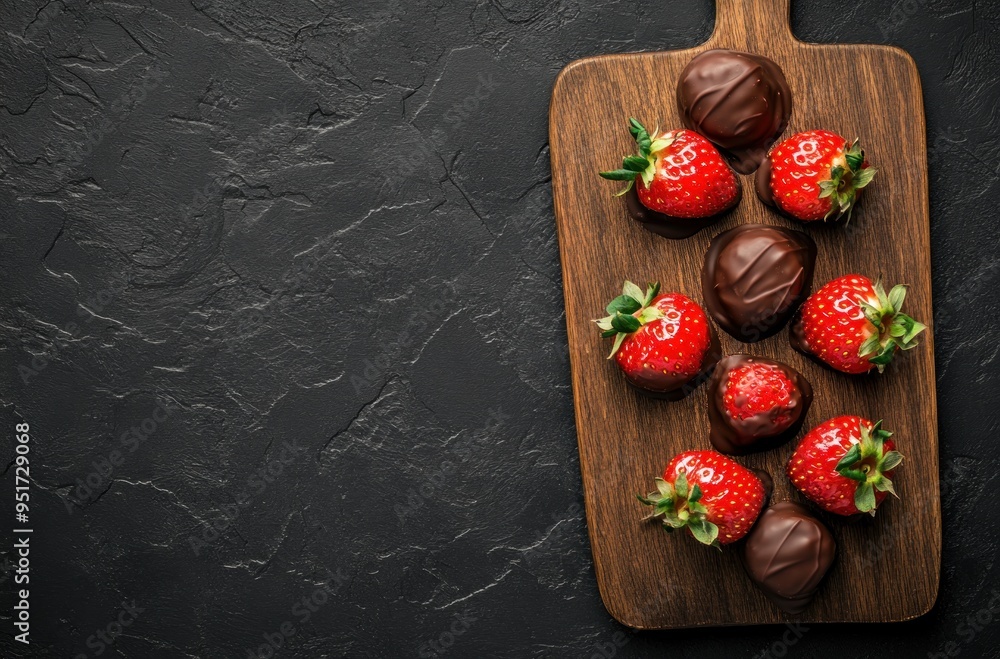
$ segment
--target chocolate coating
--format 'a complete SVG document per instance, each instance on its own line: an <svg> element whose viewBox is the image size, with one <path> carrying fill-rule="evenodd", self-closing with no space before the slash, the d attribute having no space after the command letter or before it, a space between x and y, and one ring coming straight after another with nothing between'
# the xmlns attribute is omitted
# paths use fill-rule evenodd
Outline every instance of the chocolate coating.
<svg viewBox="0 0 1000 659"><path fill-rule="evenodd" d="M719 234L711 241L702 270L702 288L706 307L712 317L727 333L744 342L757 342L778 332L809 294L817 250L814 241L804 233L779 227L757 224L744 224Z"/></svg>
<svg viewBox="0 0 1000 659"><path fill-rule="evenodd" d="M722 354L717 334L710 325L709 329L710 339L710 345L703 359L701 369L694 377L688 377L672 375L657 374L652 383L657 388L649 388L641 381L634 381L626 375L626 382L637 391L649 397L672 401L681 400L710 378Z"/></svg>
<svg viewBox="0 0 1000 659"><path fill-rule="evenodd" d="M772 496L774 488L774 483L770 473L761 469L751 469L760 480L765 490L765 506L766 504L766 500Z"/></svg>
<svg viewBox="0 0 1000 659"><path fill-rule="evenodd" d="M801 320L801 315L796 313L794 318L789 328L789 342L792 348L819 363L826 365L814 355L805 337L804 330Z"/></svg>
<svg viewBox="0 0 1000 659"><path fill-rule="evenodd" d="M744 552L746 568L752 580L770 600L786 613L799 614L809 605L835 558L836 544L829 530L803 507L790 501L773 505L764 511L747 537Z"/></svg>
<svg viewBox="0 0 1000 659"><path fill-rule="evenodd" d="M772 162L769 155L763 159L755 175L755 191L760 201L767 206L775 207L773 192L770 185Z"/></svg>
<svg viewBox="0 0 1000 659"><path fill-rule="evenodd" d="M700 133L723 150L729 158L734 169L742 174L752 174L766 154L768 148L786 127L792 110L791 92L780 67L768 58L744 52L718 49L704 52L692 59L681 73L677 89L678 106L685 126Z"/></svg>
<svg viewBox="0 0 1000 659"><path fill-rule="evenodd" d="M661 236L671 239L682 239L690 237L702 229L715 223L727 212L737 205L742 197L742 186L738 186L738 192L730 206L719 214L702 218L677 218L654 211L642 204L638 196L635 185L625 195L626 205L629 215L646 229Z"/></svg>
<svg viewBox="0 0 1000 659"><path fill-rule="evenodd" d="M771 359L746 355L730 355L721 360L716 367L709 386L709 396L710 442L720 453L738 455L774 448L792 439L801 428L813 398L812 386L798 371L787 365ZM781 371L793 384L795 388L787 405L777 407L765 414L759 414L742 420L733 418L726 412L724 400L728 375L731 371L749 363L760 363Z"/></svg>

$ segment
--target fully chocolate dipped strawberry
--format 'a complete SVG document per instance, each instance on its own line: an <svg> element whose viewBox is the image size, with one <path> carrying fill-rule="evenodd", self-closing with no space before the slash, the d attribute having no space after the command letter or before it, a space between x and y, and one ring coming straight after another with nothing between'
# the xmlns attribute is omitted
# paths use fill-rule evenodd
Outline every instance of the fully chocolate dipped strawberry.
<svg viewBox="0 0 1000 659"><path fill-rule="evenodd" d="M783 502L774 505L764 511L749 534L744 548L745 566L752 580L770 600L786 613L800 613L809 605L836 557L836 544L828 528L802 506L791 502Z"/></svg>
<svg viewBox="0 0 1000 659"><path fill-rule="evenodd" d="M806 233L763 224L744 224L719 234L711 241L702 270L702 291L708 311L725 331L741 341L756 342L776 333L786 324L800 304L809 294L817 251L815 243Z"/></svg>
<svg viewBox="0 0 1000 659"><path fill-rule="evenodd" d="M768 148L785 129L792 110L791 92L780 67L774 61L762 56L739 51L715 49L704 52L692 59L682 72L677 87L677 101L684 125L705 136L726 154L735 170L742 174L752 173L765 157Z"/></svg>

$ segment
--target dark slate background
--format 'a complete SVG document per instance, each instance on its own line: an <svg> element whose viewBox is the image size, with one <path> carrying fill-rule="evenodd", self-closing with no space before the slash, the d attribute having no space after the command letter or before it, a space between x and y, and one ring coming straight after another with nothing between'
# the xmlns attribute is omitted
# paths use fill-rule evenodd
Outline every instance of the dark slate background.
<svg viewBox="0 0 1000 659"><path fill-rule="evenodd" d="M32 652L11 638L12 579L4 572L2 656L247 657L286 626L278 656L715 657L923 657L949 648L964 657L998 656L1000 616L987 608L998 584L997 420L998 231L995 211L1000 143L997 128L999 3L930 0L794 2L791 21L798 37L809 41L895 43L914 54L924 83L928 124L942 472L945 478L943 583L937 607L922 620L886 626L815 626L781 644L784 627L632 634L609 618L597 593L583 514L551 193L546 114L554 76L572 59L600 53L688 47L708 38L715 17L711 1L349 2L11 0L3 3L0 48L0 186L4 437L24 418L32 428ZM117 619L124 603L144 610L108 647L93 635ZM14 469L3 478L3 519L10 520ZM2 544L5 567L12 556L6 520ZM12 461L12 440L3 442L3 463Z"/></svg>

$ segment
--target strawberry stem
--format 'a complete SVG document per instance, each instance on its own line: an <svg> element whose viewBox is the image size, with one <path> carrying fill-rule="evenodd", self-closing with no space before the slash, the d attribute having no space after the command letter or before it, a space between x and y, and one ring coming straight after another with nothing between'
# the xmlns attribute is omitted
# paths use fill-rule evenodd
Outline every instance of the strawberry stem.
<svg viewBox="0 0 1000 659"><path fill-rule="evenodd" d="M615 338L612 350L607 359L614 356L627 336L638 330L644 325L663 317L662 311L651 304L661 288L658 282L649 283L645 293L637 285L630 281L625 281L623 288L623 293L608 304L606 310L609 315L594 321L602 331L601 336L605 338Z"/></svg>
<svg viewBox="0 0 1000 659"><path fill-rule="evenodd" d="M694 538L703 544L722 549L718 539L718 527L707 519L707 509L700 501L702 492L698 484L688 486L685 470L680 469L673 485L661 478L655 478L657 490L646 495L637 495L638 500L644 504L653 507L652 514L642 519L658 518L666 529L670 531L686 527Z"/></svg>
<svg viewBox="0 0 1000 659"><path fill-rule="evenodd" d="M879 277L873 286L877 300L876 304L859 297L859 304L866 317L876 330L870 337L859 346L859 356L867 359L877 366L879 373L883 372L886 365L890 363L897 350L909 350L918 345L916 338L927 326L900 312L908 289L906 285L895 285L887 295Z"/></svg>
<svg viewBox="0 0 1000 659"><path fill-rule="evenodd" d="M845 144L843 155L843 162L838 162L831 168L829 180L820 182L820 198L831 198L831 206L824 219L834 218L838 220L845 215L848 223L857 198L858 191L868 185L874 177L877 171L874 167L864 167L865 156L857 138L849 147Z"/></svg>
<svg viewBox="0 0 1000 659"><path fill-rule="evenodd" d="M627 181L626 187L614 196L622 196L631 189L637 176L641 178L646 186L650 185L654 176L657 153L672 144L673 138L656 137L657 130L651 135L639 121L634 118L629 119L629 130L636 142L638 155L628 155L623 158L622 169L598 172L600 176L608 180Z"/></svg>
<svg viewBox="0 0 1000 659"><path fill-rule="evenodd" d="M869 431L864 422L860 424L861 439L848 450L836 466L836 471L843 476L858 481L854 499L856 508L861 512L865 512L875 516L876 504L875 491L886 492L898 497L889 478L886 473L893 471L901 462L903 458L896 450L884 451L884 443L893 434L881 428L882 421L878 420Z"/></svg>

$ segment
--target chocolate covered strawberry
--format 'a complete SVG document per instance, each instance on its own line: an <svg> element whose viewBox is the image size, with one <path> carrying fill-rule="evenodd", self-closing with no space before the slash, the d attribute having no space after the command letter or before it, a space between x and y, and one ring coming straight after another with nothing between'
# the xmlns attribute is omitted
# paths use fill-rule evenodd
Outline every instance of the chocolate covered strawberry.
<svg viewBox="0 0 1000 659"><path fill-rule="evenodd" d="M756 520L767 497L765 486L756 474L720 453L709 450L690 450L677 455L668 463L661 478L655 479L657 490L645 496L637 495L641 502L654 508L649 517L659 518L668 530L686 528L695 539L706 545L718 546L732 543L746 535Z"/></svg>
<svg viewBox="0 0 1000 659"><path fill-rule="evenodd" d="M596 321L605 338L615 337L609 359L613 357L629 383L650 394L673 399L681 398L700 383L701 375L710 370L718 359L719 353L714 334L702 307L681 293L659 293L659 283L650 283L645 293L634 283L626 281L623 288L623 294L612 301L605 309L609 315Z"/></svg>
<svg viewBox="0 0 1000 659"><path fill-rule="evenodd" d="M918 345L916 338L927 327L901 312L907 289L904 285L894 286L887 295L880 281L874 282L861 274L848 274L833 280L822 286L802 304L790 332L790 341L794 348L817 359L835 369L850 374L866 373L876 368L881 372L899 350L908 350Z"/></svg>
<svg viewBox="0 0 1000 659"><path fill-rule="evenodd" d="M621 194L625 194L635 183L640 202L648 209L675 218L704 218L713 216L730 209L739 202L741 191L739 180L716 148L698 133L685 129L650 134L634 117L630 122L630 130L637 144L638 154L624 157L622 169L599 173L605 179L628 182Z"/></svg>
<svg viewBox="0 0 1000 659"><path fill-rule="evenodd" d="M769 154L769 166L762 167L758 174L758 191L766 202L770 202L785 213L804 222L834 219L849 218L862 189L871 182L876 172L875 168L869 166L864 152L857 139L852 143L836 133L826 130L812 130L793 135L775 146Z"/></svg>
<svg viewBox="0 0 1000 659"><path fill-rule="evenodd" d="M902 458L895 448L890 432L883 430L880 421L874 423L858 416L841 416L829 420L810 430L800 441L787 465L787 474L793 485L812 501L828 512L846 516L861 513L875 514L876 509L889 493L896 495L891 479Z"/></svg>

